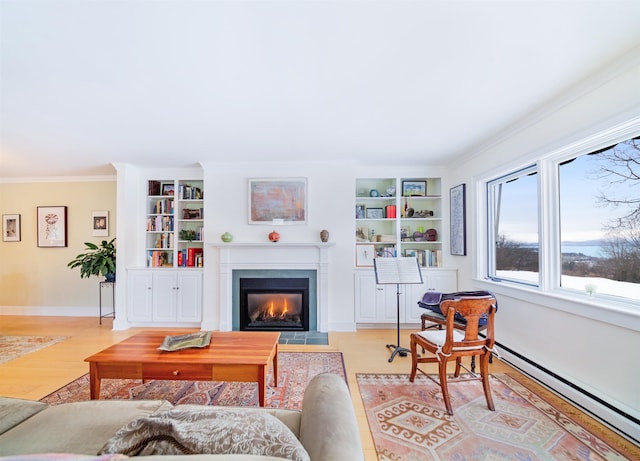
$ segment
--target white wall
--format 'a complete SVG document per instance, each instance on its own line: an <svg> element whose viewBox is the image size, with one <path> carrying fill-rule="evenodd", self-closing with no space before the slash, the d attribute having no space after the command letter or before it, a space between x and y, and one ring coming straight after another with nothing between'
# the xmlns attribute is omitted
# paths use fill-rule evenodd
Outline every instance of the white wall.
<svg viewBox="0 0 640 461"><path fill-rule="evenodd" d="M481 243L473 239L474 232L470 232L468 257L459 259L459 286L466 288L490 289L498 296L500 309L496 319L496 334L498 342L636 418L640 420L640 395L637 384L640 380L640 309L620 312L608 324L606 314L599 313L601 320L590 318L594 306L527 291L507 289L503 285L476 278L476 268L482 269L473 255L482 250ZM482 225L484 209L476 205L483 191L473 180L506 172L505 168L518 167L560 148L640 116L640 51L636 50L625 61L624 65L607 69L565 98L547 107L532 118L536 123L516 126L508 135L476 152L469 152L461 168L451 168L447 177L452 184L468 183L468 217L471 229ZM640 426L628 420L620 419L612 412L588 399L525 363L517 362L526 370L539 377L629 434L640 440Z"/></svg>
<svg viewBox="0 0 640 461"><path fill-rule="evenodd" d="M305 177L308 183L308 220L306 224L278 226L281 242L307 243L320 241L320 230L327 229L330 234L329 241L336 244L329 251L330 270L329 289L329 329L333 331L344 331L355 330L353 301L354 233L354 212L355 168L352 163L303 162L276 164L266 162L233 164L203 163L206 196L205 233L207 242L221 243L220 236L227 231L232 234L235 242L268 242L268 233L275 229L270 225L248 225L248 178L272 178ZM219 311L217 292L218 272L214 264L205 264L204 308ZM205 260L212 261L211 257L205 253Z"/></svg>

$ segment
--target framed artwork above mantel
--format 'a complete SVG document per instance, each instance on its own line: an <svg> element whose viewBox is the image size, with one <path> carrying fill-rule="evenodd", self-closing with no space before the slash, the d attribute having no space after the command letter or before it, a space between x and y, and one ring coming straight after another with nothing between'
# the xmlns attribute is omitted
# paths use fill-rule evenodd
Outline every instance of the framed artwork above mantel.
<svg viewBox="0 0 640 461"><path fill-rule="evenodd" d="M307 178L254 178L248 180L249 212L248 220L250 224L271 224L275 223L280 225L303 224L307 223Z"/></svg>

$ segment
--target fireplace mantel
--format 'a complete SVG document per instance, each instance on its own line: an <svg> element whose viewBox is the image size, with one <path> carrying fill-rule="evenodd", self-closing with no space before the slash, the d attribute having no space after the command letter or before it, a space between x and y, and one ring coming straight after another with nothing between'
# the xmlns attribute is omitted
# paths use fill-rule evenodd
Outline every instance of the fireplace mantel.
<svg viewBox="0 0 640 461"><path fill-rule="evenodd" d="M317 278L317 320L318 330L322 332L328 332L328 299L329 249L336 244L323 242L305 243L239 243L232 242L211 245L217 253L219 285L219 327L221 331L230 331L232 327L233 279L232 274L234 270L253 269L257 270L282 269L307 269L316 270Z"/></svg>

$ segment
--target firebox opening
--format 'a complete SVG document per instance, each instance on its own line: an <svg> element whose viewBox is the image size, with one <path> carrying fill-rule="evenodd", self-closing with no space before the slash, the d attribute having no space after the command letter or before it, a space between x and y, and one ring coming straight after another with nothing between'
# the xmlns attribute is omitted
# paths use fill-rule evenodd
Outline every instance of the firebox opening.
<svg viewBox="0 0 640 461"><path fill-rule="evenodd" d="M240 278L240 330L249 331L267 331L271 330L286 331L309 331L309 284L308 279L270 278Z"/></svg>

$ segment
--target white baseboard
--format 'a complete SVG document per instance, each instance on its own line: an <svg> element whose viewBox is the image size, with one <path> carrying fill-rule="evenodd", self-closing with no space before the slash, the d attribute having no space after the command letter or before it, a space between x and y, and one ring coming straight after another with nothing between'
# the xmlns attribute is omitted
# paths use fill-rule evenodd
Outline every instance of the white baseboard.
<svg viewBox="0 0 640 461"><path fill-rule="evenodd" d="M547 371L542 367L538 367L515 354L498 347L499 354L503 360L514 366L560 396L569 401L635 444L640 442L640 426L631 419L623 415L626 414L636 419L640 418L639 412L618 402L613 402L597 395L597 391L589 389L585 386L571 385ZM598 399L604 401L599 403Z"/></svg>

